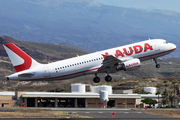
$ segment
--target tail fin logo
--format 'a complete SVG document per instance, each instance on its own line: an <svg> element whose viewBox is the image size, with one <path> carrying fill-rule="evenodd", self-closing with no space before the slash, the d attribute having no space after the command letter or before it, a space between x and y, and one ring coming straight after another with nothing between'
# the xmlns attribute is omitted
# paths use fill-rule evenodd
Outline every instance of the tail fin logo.
<svg viewBox="0 0 180 120"><path fill-rule="evenodd" d="M12 43L6 43L8 44L4 44L4 47L14 67L17 73L18 72L23 71L28 69L30 68L32 64L32 60L30 56L29 56L19 48Z"/></svg>

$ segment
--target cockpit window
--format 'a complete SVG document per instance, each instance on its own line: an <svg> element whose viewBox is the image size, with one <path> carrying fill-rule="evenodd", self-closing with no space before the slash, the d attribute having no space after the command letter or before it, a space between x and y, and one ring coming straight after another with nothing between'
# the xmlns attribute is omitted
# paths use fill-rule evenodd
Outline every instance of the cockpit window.
<svg viewBox="0 0 180 120"><path fill-rule="evenodd" d="M164 44L168 44L167 40L166 42L165 40Z"/></svg>

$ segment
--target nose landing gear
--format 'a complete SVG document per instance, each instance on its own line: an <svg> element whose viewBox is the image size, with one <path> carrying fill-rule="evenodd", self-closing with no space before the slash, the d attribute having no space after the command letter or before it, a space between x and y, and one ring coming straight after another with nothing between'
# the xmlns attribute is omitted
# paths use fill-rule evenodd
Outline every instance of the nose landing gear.
<svg viewBox="0 0 180 120"><path fill-rule="evenodd" d="M152 59L154 60L156 64L156 68L160 68L160 64L157 63L157 58Z"/></svg>

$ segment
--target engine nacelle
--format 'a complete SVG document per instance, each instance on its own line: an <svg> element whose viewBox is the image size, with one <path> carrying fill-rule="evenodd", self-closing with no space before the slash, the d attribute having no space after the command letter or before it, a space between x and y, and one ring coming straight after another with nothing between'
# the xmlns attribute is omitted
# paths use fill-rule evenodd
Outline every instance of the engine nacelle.
<svg viewBox="0 0 180 120"><path fill-rule="evenodd" d="M140 60L138 59L133 59L128 61L127 61L119 64L116 69L116 70L120 70L129 71L134 70L140 68Z"/></svg>

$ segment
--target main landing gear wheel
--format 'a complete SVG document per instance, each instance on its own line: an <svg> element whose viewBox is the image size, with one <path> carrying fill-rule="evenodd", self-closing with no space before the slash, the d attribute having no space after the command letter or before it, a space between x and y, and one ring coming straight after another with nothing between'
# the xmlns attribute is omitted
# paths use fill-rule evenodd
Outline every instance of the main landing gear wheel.
<svg viewBox="0 0 180 120"><path fill-rule="evenodd" d="M157 63L156 68L160 68L160 64L158 64Z"/></svg>
<svg viewBox="0 0 180 120"><path fill-rule="evenodd" d="M105 77L105 81L107 82L110 82L112 79L112 77L108 75Z"/></svg>
<svg viewBox="0 0 180 120"><path fill-rule="evenodd" d="M96 77L93 79L94 83L99 83L100 82L100 78L98 77Z"/></svg>

